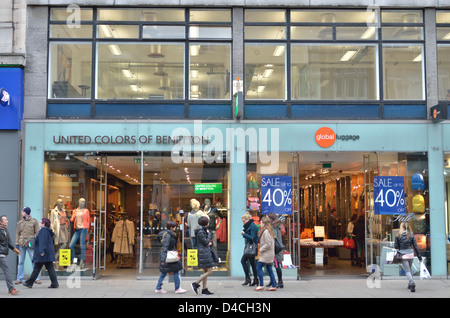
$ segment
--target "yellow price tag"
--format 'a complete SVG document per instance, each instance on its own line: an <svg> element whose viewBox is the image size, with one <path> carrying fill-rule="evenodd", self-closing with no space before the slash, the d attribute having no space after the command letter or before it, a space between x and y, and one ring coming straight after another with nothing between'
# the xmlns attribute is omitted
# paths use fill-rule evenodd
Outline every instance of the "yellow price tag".
<svg viewBox="0 0 450 318"><path fill-rule="evenodd" d="M187 249L187 266L198 266L198 250L196 249Z"/></svg>
<svg viewBox="0 0 450 318"><path fill-rule="evenodd" d="M71 264L71 250L69 249L60 249L59 252L59 266L70 266Z"/></svg>

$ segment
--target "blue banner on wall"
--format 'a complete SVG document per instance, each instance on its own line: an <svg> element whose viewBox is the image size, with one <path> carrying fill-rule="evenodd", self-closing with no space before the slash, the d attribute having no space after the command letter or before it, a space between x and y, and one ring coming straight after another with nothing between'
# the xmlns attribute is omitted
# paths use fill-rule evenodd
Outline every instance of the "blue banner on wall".
<svg viewBox="0 0 450 318"><path fill-rule="evenodd" d="M292 202L292 176L262 176L261 180L262 198L261 206L262 208L262 214L266 214L272 212L279 214L292 214L293 207Z"/></svg>
<svg viewBox="0 0 450 318"><path fill-rule="evenodd" d="M377 177L374 177L374 213L377 215L382 215L405 214L405 195L404 193L405 185L404 177L394 176L381 176Z"/></svg>
<svg viewBox="0 0 450 318"><path fill-rule="evenodd" d="M4 101L0 103L0 130L21 130L21 123L23 116L23 100L24 74L23 69L16 67L12 68L4 67L5 68L0 67L0 89L3 93L2 94Z"/></svg>

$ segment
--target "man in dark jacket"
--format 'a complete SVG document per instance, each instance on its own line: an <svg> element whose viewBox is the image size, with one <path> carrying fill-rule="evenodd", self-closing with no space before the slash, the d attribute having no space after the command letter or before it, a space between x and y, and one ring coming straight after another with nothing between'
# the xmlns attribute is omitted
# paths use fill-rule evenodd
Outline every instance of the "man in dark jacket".
<svg viewBox="0 0 450 318"><path fill-rule="evenodd" d="M29 279L22 284L27 287L32 288L33 284L34 283L42 268L45 265L49 275L51 282L50 288L58 288L59 286L56 273L53 266L53 262L55 261L55 255L53 241L54 232L50 228L51 223L49 219L43 218L40 224L41 228L35 240L35 251L33 259L34 267L33 271Z"/></svg>
<svg viewBox="0 0 450 318"><path fill-rule="evenodd" d="M8 224L8 220L6 216L2 215L0 218L0 268L3 270L9 294L14 295L18 293L18 290L15 289L13 282L10 275L9 268L7 262L7 257L10 249L20 255L20 251L14 247L11 241L9 233L7 229Z"/></svg>

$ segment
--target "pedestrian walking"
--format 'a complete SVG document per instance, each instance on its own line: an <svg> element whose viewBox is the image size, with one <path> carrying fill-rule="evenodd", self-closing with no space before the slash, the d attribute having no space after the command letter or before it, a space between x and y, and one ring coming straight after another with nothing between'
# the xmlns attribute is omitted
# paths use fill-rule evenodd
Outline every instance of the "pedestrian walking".
<svg viewBox="0 0 450 318"><path fill-rule="evenodd" d="M276 254L274 259L276 272L277 274L278 281L276 287L279 288L284 288L284 285L282 275L282 263L284 259L284 251L282 250ZM281 221L275 213L271 212L266 215L270 218L272 228L276 238L279 242L282 242L282 233L281 235L282 228ZM266 287L270 287L269 283Z"/></svg>
<svg viewBox="0 0 450 318"><path fill-rule="evenodd" d="M176 222L172 220L167 220L166 225L167 229L160 232L158 235L159 238L162 243L160 254L160 276L156 287L155 292L163 294L168 292L162 289L163 281L168 273L173 273L174 278L175 290L175 294L182 294L187 291L180 287L180 280L179 271L182 270L182 265L180 260L172 261L168 262L167 257L169 251L176 251L177 241L177 235L175 231L177 226Z"/></svg>
<svg viewBox="0 0 450 318"><path fill-rule="evenodd" d="M359 215L357 220L353 228L353 232L352 233L355 240L356 246L356 266L362 267L362 262L361 258L365 243L365 216L363 215Z"/></svg>
<svg viewBox="0 0 450 318"><path fill-rule="evenodd" d="M400 230L395 240L395 247L399 252L402 256L402 266L409 281L408 288L411 292L415 292L415 284L411 270L414 258L414 252L415 252L420 262L422 262L422 258L415 239L414 234L408 222L401 222L400 226Z"/></svg>
<svg viewBox="0 0 450 318"><path fill-rule="evenodd" d="M195 236L197 241L198 247L198 268L203 268L203 274L199 278L199 279L191 284L193 290L197 295L199 286L200 288L200 283L202 283L202 295L212 295L213 293L208 290L207 285L207 278L212 272L213 267L218 263L213 259L212 250L212 236L208 229L209 222L209 218L206 216L201 216L198 220L199 228L195 230Z"/></svg>
<svg viewBox="0 0 450 318"><path fill-rule="evenodd" d="M355 223L357 222L358 216L357 214L352 214L351 218L348 223L347 228L347 236L352 239L353 239L353 234ZM350 253L351 266L356 266L356 248L350 250L351 255Z"/></svg>
<svg viewBox="0 0 450 318"><path fill-rule="evenodd" d="M45 265L49 275L51 282L50 288L58 288L59 286L56 273L53 264L55 261L55 254L53 240L54 233L50 227L51 223L49 219L43 218L41 221L40 226L41 228L35 240L35 251L33 259L34 263L33 271L31 275L28 280L24 281L23 284L25 287L32 288L37 276L39 275L42 268Z"/></svg>
<svg viewBox="0 0 450 318"><path fill-rule="evenodd" d="M21 212L21 218L17 224L15 244L20 252L18 267L17 272L17 279L14 284L18 284L22 283L24 275L24 266L27 253L34 267L33 259L34 255L34 245L35 238L39 231L39 222L35 218L31 217L31 209L28 207L24 207ZM40 284L40 275L38 275L35 283Z"/></svg>
<svg viewBox="0 0 450 318"><path fill-rule="evenodd" d="M250 213L246 212L246 213L242 215L241 219L244 225L244 227L241 233L245 241L245 246L252 244L255 251L255 255L245 255L245 248L241 259L241 263L245 274L245 282L241 285L258 286L258 279L256 265L255 256L257 255L258 247L258 228L254 222ZM251 281L249 267L249 262L253 273L254 279L252 283Z"/></svg>
<svg viewBox="0 0 450 318"><path fill-rule="evenodd" d="M275 245L274 238L275 240L275 235L272 228L270 219L266 216L264 216L261 221L261 229L258 234L260 243L260 256L259 260L257 264L257 269L259 280L259 285L254 291L259 291L264 290L263 275L263 268L266 267L268 273L270 278L271 283L271 287L266 290L269 291L277 291L276 283L272 267L274 261L275 255Z"/></svg>
<svg viewBox="0 0 450 318"><path fill-rule="evenodd" d="M8 290L9 295L16 295L19 291L15 288L9 271L9 267L7 261L7 257L10 249L20 255L20 251L12 244L7 226L8 226L8 218L3 214L0 218L0 267L3 271Z"/></svg>

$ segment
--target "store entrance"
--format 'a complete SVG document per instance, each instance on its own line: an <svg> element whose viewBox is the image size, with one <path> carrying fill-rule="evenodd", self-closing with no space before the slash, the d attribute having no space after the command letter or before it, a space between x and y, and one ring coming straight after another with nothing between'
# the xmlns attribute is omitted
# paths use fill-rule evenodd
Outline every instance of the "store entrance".
<svg viewBox="0 0 450 318"><path fill-rule="evenodd" d="M373 209L373 178L378 172L378 158L375 153L353 152L303 152L297 154L298 173L297 177L298 189L297 208L292 217L291 227L294 233L292 243L295 248L292 252L296 258L300 276L322 276L337 275L366 276L366 264L374 264L374 254L369 226L370 222L370 214ZM350 249L343 246L349 232L353 234L354 241L359 244L359 248ZM297 221L301 225L296 232Z"/></svg>

